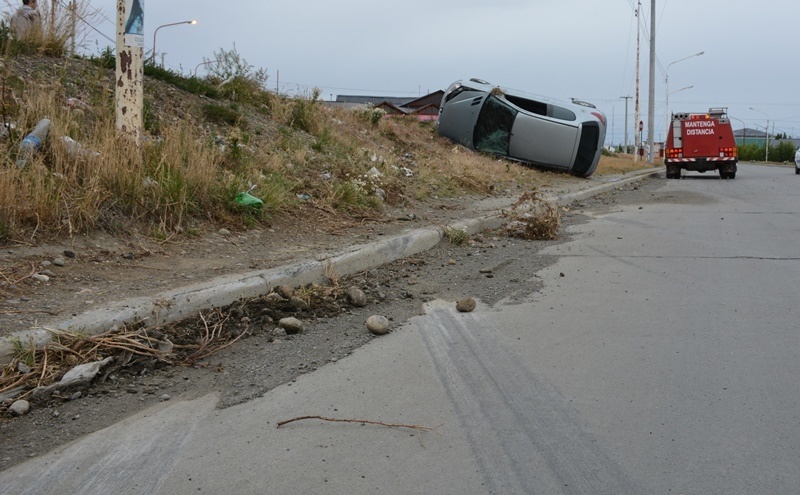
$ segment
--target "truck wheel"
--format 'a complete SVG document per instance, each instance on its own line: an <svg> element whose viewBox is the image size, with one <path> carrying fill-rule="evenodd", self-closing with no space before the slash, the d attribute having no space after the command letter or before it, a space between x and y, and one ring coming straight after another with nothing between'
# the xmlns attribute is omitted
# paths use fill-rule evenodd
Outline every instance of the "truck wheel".
<svg viewBox="0 0 800 495"><path fill-rule="evenodd" d="M666 178L669 179L680 179L681 169L675 166L668 165L666 168Z"/></svg>
<svg viewBox="0 0 800 495"><path fill-rule="evenodd" d="M737 172L729 172L728 174L728 178L731 179L735 179L736 173Z"/></svg>

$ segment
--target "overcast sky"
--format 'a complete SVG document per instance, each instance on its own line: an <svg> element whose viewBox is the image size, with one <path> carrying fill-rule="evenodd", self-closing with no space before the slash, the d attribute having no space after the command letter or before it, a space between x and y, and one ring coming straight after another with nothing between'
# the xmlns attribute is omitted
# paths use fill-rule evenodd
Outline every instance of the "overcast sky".
<svg viewBox="0 0 800 495"><path fill-rule="evenodd" d="M320 88L325 99L341 94L359 94L414 97L444 88L459 78L479 77L494 84L560 99L574 97L595 103L609 118L608 144L622 143L626 105L621 96L635 97L636 37L637 33L636 0L462 0L456 3L431 0L405 0L401 2L358 0L323 1L319 0L240 0L234 3L217 0L145 0L145 52L151 52L154 30L163 24L196 19L198 24L164 27L157 33L156 48L166 67L188 74L217 51L236 49L250 65L269 71L269 87L290 94L308 94L313 87ZM799 39L797 0L775 0L766 4L749 0L656 0L655 139L663 139L665 126L666 70L669 65L670 111L704 112L710 107L728 107L735 129L766 127L800 137L800 59L796 56ZM640 110L647 138L649 73L650 0L642 1ZM106 16L97 20L96 29L115 40L116 0L91 0L91 4ZM633 140L635 98L628 99L629 141ZM93 54L112 43L100 35L87 50Z"/></svg>

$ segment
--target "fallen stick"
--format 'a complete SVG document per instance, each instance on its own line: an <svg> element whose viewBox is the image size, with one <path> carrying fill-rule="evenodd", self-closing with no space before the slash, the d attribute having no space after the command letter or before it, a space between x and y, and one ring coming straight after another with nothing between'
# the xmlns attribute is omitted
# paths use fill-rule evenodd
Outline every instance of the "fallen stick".
<svg viewBox="0 0 800 495"><path fill-rule="evenodd" d="M360 423L382 426L396 428L405 428L420 431L435 431L438 427L429 427L417 425L390 423L360 419L343 419L331 418L315 415L310 415L308 416L303 416L281 421L276 424L278 428L287 424L301 420L312 419L316 419L324 421L333 422Z"/></svg>

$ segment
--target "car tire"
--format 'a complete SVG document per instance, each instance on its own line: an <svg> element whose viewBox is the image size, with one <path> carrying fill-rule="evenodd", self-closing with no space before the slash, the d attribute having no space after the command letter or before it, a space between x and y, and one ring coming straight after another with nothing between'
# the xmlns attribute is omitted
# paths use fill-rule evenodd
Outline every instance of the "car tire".
<svg viewBox="0 0 800 495"><path fill-rule="evenodd" d="M795 169L795 173L796 175L800 175L800 168L796 167Z"/></svg>

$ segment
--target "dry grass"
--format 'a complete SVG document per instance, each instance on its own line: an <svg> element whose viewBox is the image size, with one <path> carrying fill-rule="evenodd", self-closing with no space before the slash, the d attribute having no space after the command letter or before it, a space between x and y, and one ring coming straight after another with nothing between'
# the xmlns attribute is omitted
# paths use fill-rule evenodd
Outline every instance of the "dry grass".
<svg viewBox="0 0 800 495"><path fill-rule="evenodd" d="M643 160L634 161L634 156L629 154L620 154L612 156L604 155L602 156L595 173L599 175L609 175L625 173L642 170L656 166L663 162L659 159L653 166Z"/></svg>
<svg viewBox="0 0 800 495"><path fill-rule="evenodd" d="M546 185L554 174L472 152L437 135L432 124L349 109L333 109L313 99L279 97L271 94L251 105L219 101L213 103L238 115L232 124L205 121L209 101L147 80L145 100L148 104L147 139L139 148L121 142L114 126L112 74L86 61L30 58L8 61L0 72L3 107L14 127L2 144L6 151L0 171L0 241L33 243L59 236L90 234L97 230L119 233L134 231L157 238L167 238L181 231L197 232L223 222L227 227L246 228L284 214L300 219L313 215L334 227L342 222L380 217L384 205L401 205L409 201L473 194L484 195L511 188L530 190ZM46 145L22 169L15 167L20 139L45 115L53 121ZM613 174L645 167L623 157L602 157L598 174ZM252 194L265 202L261 209L243 207L234 201L236 194L254 187ZM65 136L73 139L92 152L75 153L62 143ZM69 106L64 104L75 95L89 105Z"/></svg>
<svg viewBox="0 0 800 495"><path fill-rule="evenodd" d="M125 328L96 335L50 330L51 340L45 348L38 348L31 342L14 341L14 356L8 364L0 368L0 394L20 390L25 390L21 397L26 397L38 387L46 387L59 381L70 369L83 364L97 362L109 357L113 358L118 366L127 366L140 359L151 360L168 365L191 366L232 345L247 334L229 323L233 307L226 310L214 309L198 315L196 328L178 333L176 325L163 329Z"/></svg>
<svg viewBox="0 0 800 495"><path fill-rule="evenodd" d="M561 224L560 214L556 206L536 190L522 195L509 211L505 212L506 226L506 232L512 237L517 237L532 240L550 240L557 239Z"/></svg>

